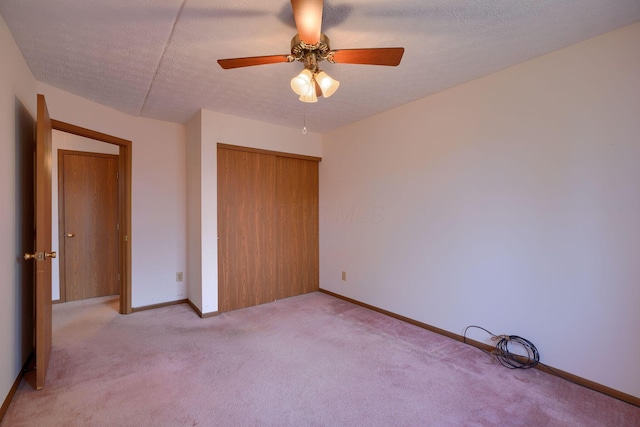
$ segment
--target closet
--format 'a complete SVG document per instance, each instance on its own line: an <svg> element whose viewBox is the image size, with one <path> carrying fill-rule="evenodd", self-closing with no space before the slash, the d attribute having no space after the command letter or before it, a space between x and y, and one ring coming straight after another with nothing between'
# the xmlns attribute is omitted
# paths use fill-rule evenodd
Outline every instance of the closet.
<svg viewBox="0 0 640 427"><path fill-rule="evenodd" d="M318 290L319 286L319 251L318 164L320 158L260 150L223 144L218 144L217 153L218 200L218 269L219 311L223 312L251 306Z"/></svg>

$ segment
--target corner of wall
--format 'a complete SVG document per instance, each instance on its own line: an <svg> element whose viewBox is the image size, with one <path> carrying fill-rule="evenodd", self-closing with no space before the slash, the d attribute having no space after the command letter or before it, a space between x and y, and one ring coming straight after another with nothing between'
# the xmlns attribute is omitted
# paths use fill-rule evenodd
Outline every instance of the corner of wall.
<svg viewBox="0 0 640 427"><path fill-rule="evenodd" d="M202 115L199 111L187 124L187 241L187 297L198 310L202 313L202 281L201 216L201 158Z"/></svg>

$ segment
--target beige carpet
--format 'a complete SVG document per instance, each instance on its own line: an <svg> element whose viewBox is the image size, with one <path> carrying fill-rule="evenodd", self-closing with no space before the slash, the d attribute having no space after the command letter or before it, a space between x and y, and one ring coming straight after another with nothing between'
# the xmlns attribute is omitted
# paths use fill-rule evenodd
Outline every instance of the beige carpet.
<svg viewBox="0 0 640 427"><path fill-rule="evenodd" d="M117 313L117 300L104 298L54 305L53 349L46 388L38 393L23 382L1 426L428 426L640 426L640 409L536 370L508 370L480 350L321 293L313 293L201 320L188 305L179 305L122 316Z"/></svg>

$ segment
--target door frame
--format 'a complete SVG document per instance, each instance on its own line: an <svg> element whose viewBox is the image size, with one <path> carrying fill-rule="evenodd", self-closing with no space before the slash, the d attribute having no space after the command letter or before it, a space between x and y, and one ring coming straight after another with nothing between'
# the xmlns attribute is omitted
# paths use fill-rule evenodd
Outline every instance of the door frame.
<svg viewBox="0 0 640 427"><path fill-rule="evenodd" d="M131 199L132 153L132 141L113 136L52 119L52 129L88 138L119 146L119 154L118 171L120 178L118 184L118 217L121 232L119 238L119 268L120 280L119 313L124 314L132 314L131 267Z"/></svg>

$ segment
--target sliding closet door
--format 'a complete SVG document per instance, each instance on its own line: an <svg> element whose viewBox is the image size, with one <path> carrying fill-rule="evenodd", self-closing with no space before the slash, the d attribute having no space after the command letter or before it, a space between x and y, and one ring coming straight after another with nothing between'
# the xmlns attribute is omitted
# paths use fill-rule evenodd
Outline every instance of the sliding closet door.
<svg viewBox="0 0 640 427"><path fill-rule="evenodd" d="M318 162L309 160L283 157L277 157L276 163L277 167L276 173L277 183L276 187L277 197L277 234L276 249L278 261L277 266L277 298L283 298L319 290L319 242L318 232L319 228L318 187Z"/></svg>
<svg viewBox="0 0 640 427"><path fill-rule="evenodd" d="M276 235L276 157L258 153L218 148L218 217L219 251L219 311L223 312L273 301L276 299L276 259L274 255Z"/></svg>
<svg viewBox="0 0 640 427"><path fill-rule="evenodd" d="M298 156L291 157L284 154L219 144L218 149L218 225L219 311L223 312L260 304L318 290L319 286L318 195L318 159Z"/></svg>

